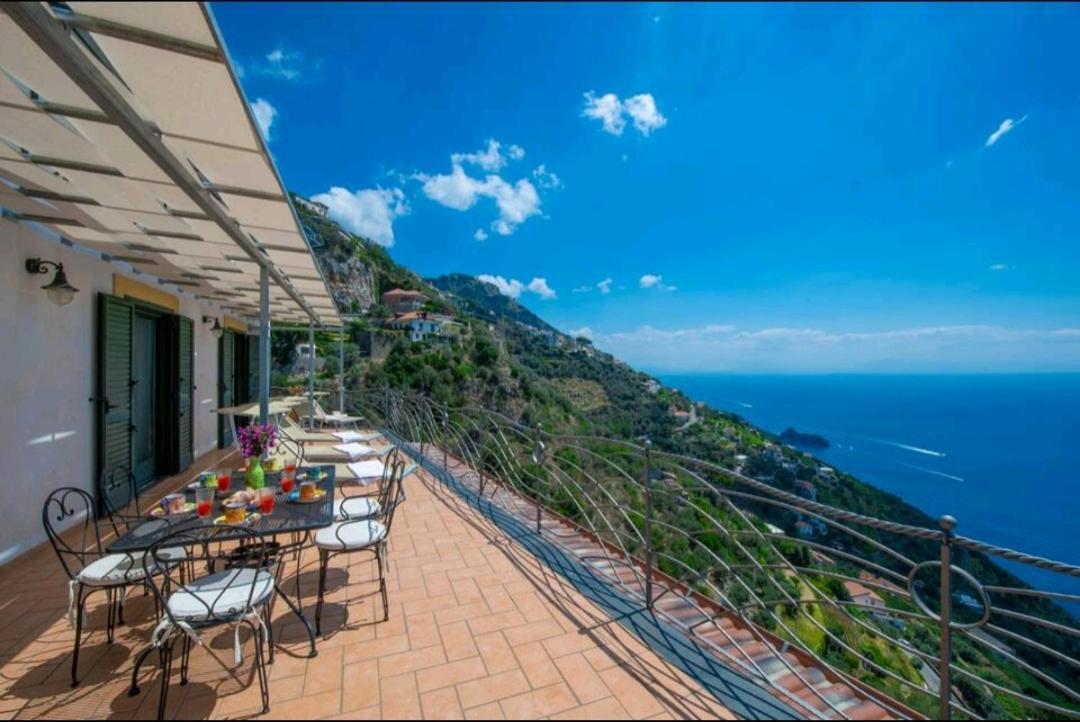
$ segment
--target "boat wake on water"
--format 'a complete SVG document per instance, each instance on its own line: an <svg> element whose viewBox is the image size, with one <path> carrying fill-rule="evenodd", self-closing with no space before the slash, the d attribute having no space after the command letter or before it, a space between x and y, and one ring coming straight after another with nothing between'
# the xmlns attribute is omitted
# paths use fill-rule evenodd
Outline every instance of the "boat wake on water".
<svg viewBox="0 0 1080 722"><path fill-rule="evenodd" d="M853 435L868 441L883 444L913 452L939 458L947 457L946 453L893 441L869 437Z"/></svg>
<svg viewBox="0 0 1080 722"><path fill-rule="evenodd" d="M959 482L963 482L966 480L962 477L932 469L904 462L896 462L903 466L929 474L930 474Z"/></svg>

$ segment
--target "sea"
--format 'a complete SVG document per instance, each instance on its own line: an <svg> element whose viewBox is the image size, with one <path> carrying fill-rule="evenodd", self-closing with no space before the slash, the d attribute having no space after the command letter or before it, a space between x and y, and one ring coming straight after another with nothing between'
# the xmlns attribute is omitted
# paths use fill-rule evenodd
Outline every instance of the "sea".
<svg viewBox="0 0 1080 722"><path fill-rule="evenodd" d="M1080 566L1080 374L978 375L660 375L659 381L717 409L733 412L758 427L777 434L789 427L822 435L830 441L830 448L813 452L821 461L896 495L934 517L949 513L958 520L957 533L999 546ZM1080 595L1080 579L1009 562L1005 566L1032 585L1044 590Z"/></svg>

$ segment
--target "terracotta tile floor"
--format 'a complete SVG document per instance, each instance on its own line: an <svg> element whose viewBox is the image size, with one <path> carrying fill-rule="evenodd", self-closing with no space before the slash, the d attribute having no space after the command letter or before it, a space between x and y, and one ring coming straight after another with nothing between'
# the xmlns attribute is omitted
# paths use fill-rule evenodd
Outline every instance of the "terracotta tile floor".
<svg viewBox="0 0 1080 722"><path fill-rule="evenodd" d="M367 557L335 559L328 577L328 600L317 658L306 659L307 639L295 617L280 603L274 611L274 629L280 645L271 668L271 718L593 718L731 717L729 712L688 677L656 655L488 521L426 475L417 472L406 481L407 500L394 522L390 540L389 621L385 621ZM73 632L65 618L67 586L51 547L41 547L0 571L0 716L8 718L146 718L155 715L158 695L157 669L146 665L140 696L126 696L133 659L148 639L153 617L150 600L138 594L128 601L127 620L113 645L105 645L103 606L91 610L80 667L81 687L68 687ZM258 684L251 675L251 644L242 665L233 665L231 633L224 632L193 653L191 682L182 688L174 672L168 714L177 718L227 718L255 716L259 707ZM308 554L300 575L308 616L313 616L317 570L314 554Z"/></svg>

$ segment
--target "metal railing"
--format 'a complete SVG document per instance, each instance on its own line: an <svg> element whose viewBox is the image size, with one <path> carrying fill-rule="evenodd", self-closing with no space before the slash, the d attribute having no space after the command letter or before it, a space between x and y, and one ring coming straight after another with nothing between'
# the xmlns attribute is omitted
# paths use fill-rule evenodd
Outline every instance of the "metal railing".
<svg viewBox="0 0 1080 722"><path fill-rule="evenodd" d="M708 648L808 717L846 718L851 704L821 691L807 670L815 668L855 689L894 717L979 718L1080 717L1080 628L1068 605L1080 604L1080 594L1033 589L997 563L1002 560L1046 570L1080 585L1080 568L957 536L955 519L942 517L936 529L889 521L826 505L705 460L656 450L650 444L548 433L486 408L449 408L421 396L382 389L349 392L345 407L391 432L422 458L474 484L478 493L530 517L536 533L560 538L550 528L572 528L595 541L599 551L583 559L657 613L680 625L693 641ZM812 695L796 695L776 681L793 674ZM751 632L751 640L733 634L722 619L734 619Z"/></svg>

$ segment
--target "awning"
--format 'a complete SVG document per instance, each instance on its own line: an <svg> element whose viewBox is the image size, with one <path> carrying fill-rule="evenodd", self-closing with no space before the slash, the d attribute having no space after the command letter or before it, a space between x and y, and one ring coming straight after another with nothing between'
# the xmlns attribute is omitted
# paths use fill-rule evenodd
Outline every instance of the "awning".
<svg viewBox="0 0 1080 722"><path fill-rule="evenodd" d="M341 326L338 312L232 68L214 22L203 3L78 2L74 3L11 3L0 7L0 205L18 220L41 224L63 237L218 304L229 314L256 318L259 310L259 268L265 264L271 275L271 317L276 321Z"/></svg>

